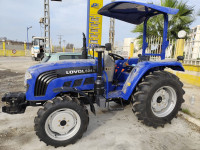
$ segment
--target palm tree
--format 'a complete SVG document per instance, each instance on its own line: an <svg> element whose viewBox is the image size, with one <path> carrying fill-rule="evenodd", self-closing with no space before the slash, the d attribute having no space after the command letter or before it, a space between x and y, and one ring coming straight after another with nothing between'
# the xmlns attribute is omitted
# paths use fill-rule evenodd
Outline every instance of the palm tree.
<svg viewBox="0 0 200 150"><path fill-rule="evenodd" d="M173 39L177 39L178 37L177 35L180 30L184 30L187 32L191 31L190 30L189 26L194 20L192 13L193 15L193 7L188 6L186 2L180 2L177 0L161 0L160 5L165 7L169 7L179 9L179 12L175 15L169 15L168 37L168 38ZM157 37L162 36L163 31L164 21L163 15L159 15L151 18L149 20L147 24L148 24L147 31L147 35L148 37L152 36L156 36ZM141 42L142 41L143 29L143 24L142 24L135 27L132 32L135 33L139 33L138 40L139 38Z"/></svg>

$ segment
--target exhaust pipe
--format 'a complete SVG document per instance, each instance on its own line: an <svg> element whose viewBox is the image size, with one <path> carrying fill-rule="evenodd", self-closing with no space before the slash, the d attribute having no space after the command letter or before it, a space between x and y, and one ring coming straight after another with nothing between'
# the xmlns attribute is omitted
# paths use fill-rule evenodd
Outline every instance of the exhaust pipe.
<svg viewBox="0 0 200 150"><path fill-rule="evenodd" d="M83 41L82 54L82 59L87 59L88 54L87 53L86 41L86 37L84 33L83 34Z"/></svg>

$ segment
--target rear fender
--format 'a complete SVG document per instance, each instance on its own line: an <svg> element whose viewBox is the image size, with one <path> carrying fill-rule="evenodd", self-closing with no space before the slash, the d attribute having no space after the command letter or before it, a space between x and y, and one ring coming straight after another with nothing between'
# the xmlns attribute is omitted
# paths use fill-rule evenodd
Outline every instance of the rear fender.
<svg viewBox="0 0 200 150"><path fill-rule="evenodd" d="M126 100L128 100L138 83L145 74L149 71L160 70L164 70L166 68L170 68L177 71L184 71L184 69L181 63L176 61L156 61L154 62L148 61L144 62L141 62L136 65L136 67L132 70L127 79L123 87L122 92L122 98Z"/></svg>

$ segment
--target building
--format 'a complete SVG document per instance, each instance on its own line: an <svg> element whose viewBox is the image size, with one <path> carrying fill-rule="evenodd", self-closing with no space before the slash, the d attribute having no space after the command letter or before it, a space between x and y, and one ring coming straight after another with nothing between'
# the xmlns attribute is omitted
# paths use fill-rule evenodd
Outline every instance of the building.
<svg viewBox="0 0 200 150"><path fill-rule="evenodd" d="M132 42L134 45L134 55L132 56L137 57L137 52L139 51L139 47L138 40L135 38L125 38L123 42L124 43L116 43L115 48L115 53L125 58L128 58L130 54L130 46Z"/></svg>
<svg viewBox="0 0 200 150"><path fill-rule="evenodd" d="M200 25L197 26L191 29L189 36L188 34L189 39L186 42L184 51L185 53L185 59L196 59L200 60Z"/></svg>

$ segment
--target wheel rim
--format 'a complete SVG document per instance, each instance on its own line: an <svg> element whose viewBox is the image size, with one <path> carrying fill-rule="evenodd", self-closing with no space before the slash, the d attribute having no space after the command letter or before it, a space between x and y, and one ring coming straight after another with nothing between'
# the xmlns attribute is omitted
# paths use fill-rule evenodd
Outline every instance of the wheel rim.
<svg viewBox="0 0 200 150"><path fill-rule="evenodd" d="M62 141L67 140L71 138L79 131L81 124L81 120L79 115L78 114L78 113L71 109L67 108L62 108L64 109L60 109L50 114L47 119L45 123L45 130L48 136L53 139L55 140Z"/></svg>
<svg viewBox="0 0 200 150"><path fill-rule="evenodd" d="M168 86L164 86L160 88L154 93L154 94L151 101L151 109L155 116L160 117L165 117L171 113L174 109L177 101L177 96L176 92L172 87Z"/></svg>

